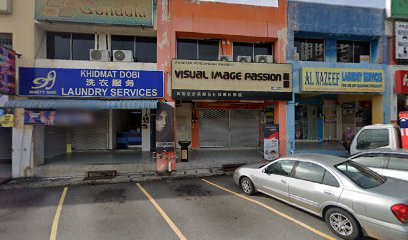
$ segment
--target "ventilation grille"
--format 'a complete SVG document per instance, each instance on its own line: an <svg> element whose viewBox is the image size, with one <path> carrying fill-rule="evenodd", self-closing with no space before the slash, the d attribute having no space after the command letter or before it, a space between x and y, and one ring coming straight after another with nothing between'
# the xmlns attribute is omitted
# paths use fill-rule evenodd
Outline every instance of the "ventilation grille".
<svg viewBox="0 0 408 240"><path fill-rule="evenodd" d="M202 117L203 115L203 119L224 119L226 117L226 113L228 113L224 110L203 110Z"/></svg>

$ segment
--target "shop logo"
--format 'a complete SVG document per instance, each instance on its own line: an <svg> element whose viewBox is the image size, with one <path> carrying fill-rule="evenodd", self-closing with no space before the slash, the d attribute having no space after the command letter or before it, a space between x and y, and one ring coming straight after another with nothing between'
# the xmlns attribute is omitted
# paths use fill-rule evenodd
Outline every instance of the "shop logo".
<svg viewBox="0 0 408 240"><path fill-rule="evenodd" d="M402 82L403 87L408 87L408 74L404 74L404 76Z"/></svg>
<svg viewBox="0 0 408 240"><path fill-rule="evenodd" d="M57 71L53 70L49 72L46 78L41 77L33 79L33 84L36 86L32 86L32 89L40 89L44 88L47 90L48 90L52 89L55 83L56 77L56 72Z"/></svg>

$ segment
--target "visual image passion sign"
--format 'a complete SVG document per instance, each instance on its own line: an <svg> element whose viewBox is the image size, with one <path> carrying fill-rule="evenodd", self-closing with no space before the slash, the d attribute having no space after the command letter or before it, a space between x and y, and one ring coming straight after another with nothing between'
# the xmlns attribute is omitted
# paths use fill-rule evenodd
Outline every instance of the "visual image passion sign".
<svg viewBox="0 0 408 240"><path fill-rule="evenodd" d="M375 92L379 93L384 92L384 70L355 69L327 68L302 68L302 91L319 92Z"/></svg>
<svg viewBox="0 0 408 240"><path fill-rule="evenodd" d="M43 96L66 97L85 97L108 98L148 99L164 98L164 77L162 71L147 71L125 70L109 70L87 69L36 68L26 68L20 67L20 95L25 96Z"/></svg>
<svg viewBox="0 0 408 240"><path fill-rule="evenodd" d="M130 25L140 25L153 26L153 4L152 0L85 0L36 0L35 13L36 20L45 21L77 22L88 23L113 24Z"/></svg>
<svg viewBox="0 0 408 240"><path fill-rule="evenodd" d="M286 99L290 99L292 90L292 64L286 64L245 63L235 62L211 61L181 60L173 60L172 65L172 90L173 98L178 99L206 99L229 100Z"/></svg>

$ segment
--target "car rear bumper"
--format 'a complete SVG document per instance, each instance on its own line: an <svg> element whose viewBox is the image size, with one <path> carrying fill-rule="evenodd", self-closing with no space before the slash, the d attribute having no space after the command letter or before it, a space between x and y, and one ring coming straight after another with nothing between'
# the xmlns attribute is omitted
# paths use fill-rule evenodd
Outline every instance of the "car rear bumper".
<svg viewBox="0 0 408 240"><path fill-rule="evenodd" d="M396 239L401 240L408 240L408 225L399 225L385 222L370 218L363 216L359 215L361 216L357 216L356 215L357 219L367 235L378 239L387 240L392 240Z"/></svg>

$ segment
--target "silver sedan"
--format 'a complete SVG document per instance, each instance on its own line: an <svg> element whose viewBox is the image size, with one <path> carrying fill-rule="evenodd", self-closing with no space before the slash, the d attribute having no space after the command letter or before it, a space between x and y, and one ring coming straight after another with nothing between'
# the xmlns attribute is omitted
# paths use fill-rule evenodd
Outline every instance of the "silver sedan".
<svg viewBox="0 0 408 240"><path fill-rule="evenodd" d="M331 231L343 239L358 239L363 236L368 236L380 239L390 239L408 240L408 182L396 179L384 177L352 161L333 156L317 154L298 154L278 159L270 163L244 166L237 169L233 176L235 183L240 186L245 193L249 195L259 192L266 194L292 205L324 218Z"/></svg>

